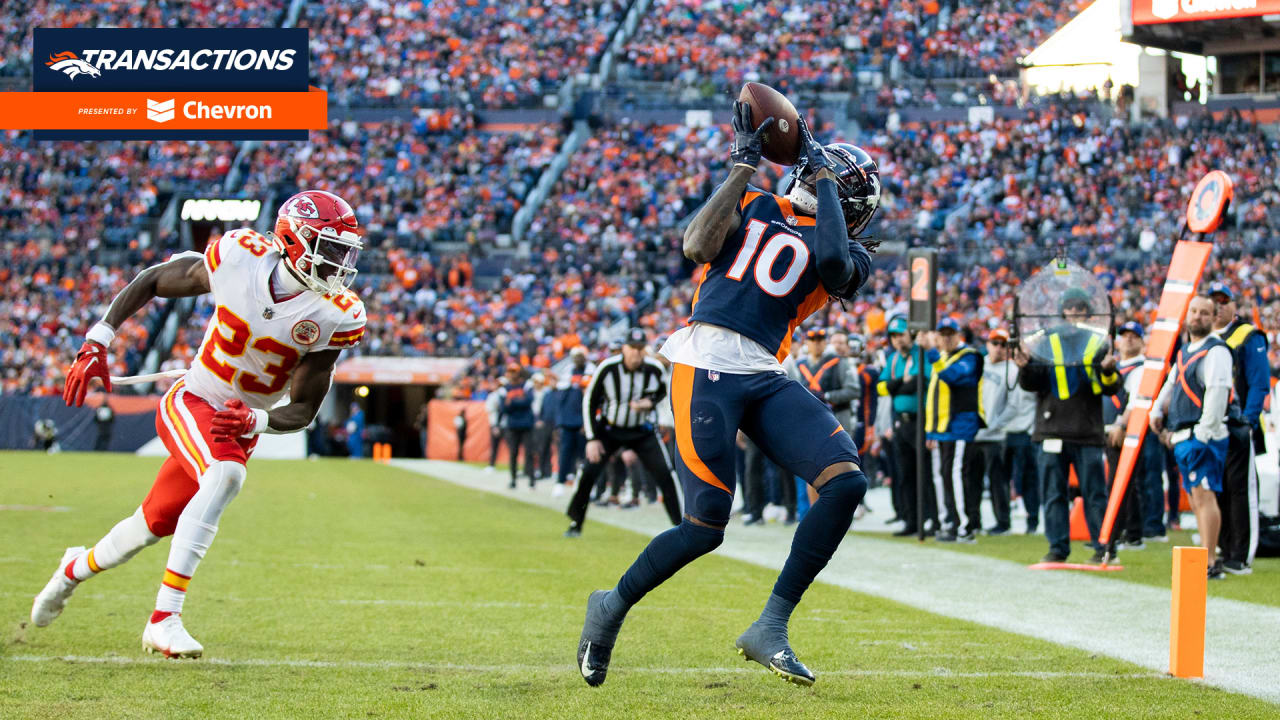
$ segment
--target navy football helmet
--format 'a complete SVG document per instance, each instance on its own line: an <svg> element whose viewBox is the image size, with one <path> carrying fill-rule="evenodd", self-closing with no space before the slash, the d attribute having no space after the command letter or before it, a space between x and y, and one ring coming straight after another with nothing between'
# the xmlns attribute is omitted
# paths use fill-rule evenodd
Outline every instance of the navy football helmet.
<svg viewBox="0 0 1280 720"><path fill-rule="evenodd" d="M863 148L847 143L832 143L824 146L824 151L841 166L837 174L837 187L850 239L855 238L866 230L878 206L881 193L881 186L877 164ZM810 215L816 215L817 202L813 177L814 172L803 155L783 182L782 193L795 208Z"/></svg>

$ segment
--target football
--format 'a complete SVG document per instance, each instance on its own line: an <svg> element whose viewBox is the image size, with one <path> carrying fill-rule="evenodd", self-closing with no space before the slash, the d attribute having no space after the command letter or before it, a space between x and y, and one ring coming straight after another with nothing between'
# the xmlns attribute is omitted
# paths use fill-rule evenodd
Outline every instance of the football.
<svg viewBox="0 0 1280 720"><path fill-rule="evenodd" d="M762 154L766 159L782 165L794 165L799 157L800 141L798 121L799 115L792 103L781 93L770 86L755 82L749 82L743 86L738 99L750 105L752 109L752 121L755 127L769 117L775 117L775 122L767 131L764 137Z"/></svg>

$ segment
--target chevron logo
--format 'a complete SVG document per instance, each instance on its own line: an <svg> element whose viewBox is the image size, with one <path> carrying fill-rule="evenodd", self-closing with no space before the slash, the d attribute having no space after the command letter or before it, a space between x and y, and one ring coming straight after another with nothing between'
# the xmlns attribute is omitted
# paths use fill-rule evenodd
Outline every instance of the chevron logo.
<svg viewBox="0 0 1280 720"><path fill-rule="evenodd" d="M172 98L165 101L158 101L147 99L147 118L157 123L164 123L173 119L175 115L175 102Z"/></svg>

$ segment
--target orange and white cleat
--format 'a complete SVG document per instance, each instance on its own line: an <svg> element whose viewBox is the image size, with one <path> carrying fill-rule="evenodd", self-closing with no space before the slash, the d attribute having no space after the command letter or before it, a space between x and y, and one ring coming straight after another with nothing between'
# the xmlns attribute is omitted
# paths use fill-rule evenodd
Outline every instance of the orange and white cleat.
<svg viewBox="0 0 1280 720"><path fill-rule="evenodd" d="M86 547L72 547L66 549L58 567L45 587L34 599L31 614L31 622L38 627L47 627L60 615L67 601L79 583L67 577L65 570L66 566L86 551Z"/></svg>
<svg viewBox="0 0 1280 720"><path fill-rule="evenodd" d="M149 653L159 653L168 658L200 658L203 652L203 646L186 631L182 623L180 614L175 613L169 615L158 622L148 622L142 637L143 649Z"/></svg>

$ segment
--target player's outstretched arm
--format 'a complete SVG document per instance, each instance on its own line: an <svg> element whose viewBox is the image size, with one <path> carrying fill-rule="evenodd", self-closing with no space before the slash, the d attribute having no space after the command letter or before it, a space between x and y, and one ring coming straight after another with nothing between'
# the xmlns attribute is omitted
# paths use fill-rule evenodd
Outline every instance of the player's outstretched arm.
<svg viewBox="0 0 1280 720"><path fill-rule="evenodd" d="M815 189L817 200L815 251L816 269L824 287L832 294L844 298L849 298L863 285L870 272L870 254L862 244L849 242L848 231L840 202L836 175L833 170L834 163L826 153L822 145L816 142L802 116L798 121L801 138L802 152L806 154L809 166L816 169Z"/></svg>
<svg viewBox="0 0 1280 720"><path fill-rule="evenodd" d="M695 215L686 228L683 238L683 251L685 256L696 263L707 263L715 259L729 235L738 229L742 221L737 208L756 169L746 165L736 165L731 169L728 179L718 187Z"/></svg>
<svg viewBox="0 0 1280 720"><path fill-rule="evenodd" d="M752 129L753 121L751 107L746 103L737 100L734 104L732 123L734 138L730 154L734 164L726 181L714 191L712 195L687 226L684 236L683 251L686 257L698 263L711 262L719 253L729 234L737 230L741 223L738 207L749 181L758 167L762 152L764 135L774 121L773 117L766 118L758 127Z"/></svg>
<svg viewBox="0 0 1280 720"><path fill-rule="evenodd" d="M210 281L203 257L194 253L185 253L164 263L150 267L140 273L113 301L105 318L105 322L115 329L155 297L170 298L196 296L210 292Z"/></svg>
<svg viewBox="0 0 1280 720"><path fill-rule="evenodd" d="M81 406L93 379L98 378L107 392L112 391L108 367L107 348L115 336L116 330L130 317L155 297L171 298L199 295L210 291L209 277L202 256L197 253L184 253L164 263L148 268L135 277L113 301L104 319L91 328L70 369L67 373L63 397L67 405Z"/></svg>
<svg viewBox="0 0 1280 720"><path fill-rule="evenodd" d="M292 374L289 403L268 411L246 407L241 400L234 399L226 403L226 408L215 413L212 420L212 435L219 441L233 441L237 438L264 433L275 434L287 434L306 428L315 417L330 387L335 364L342 350L333 349L313 352L305 355Z"/></svg>

